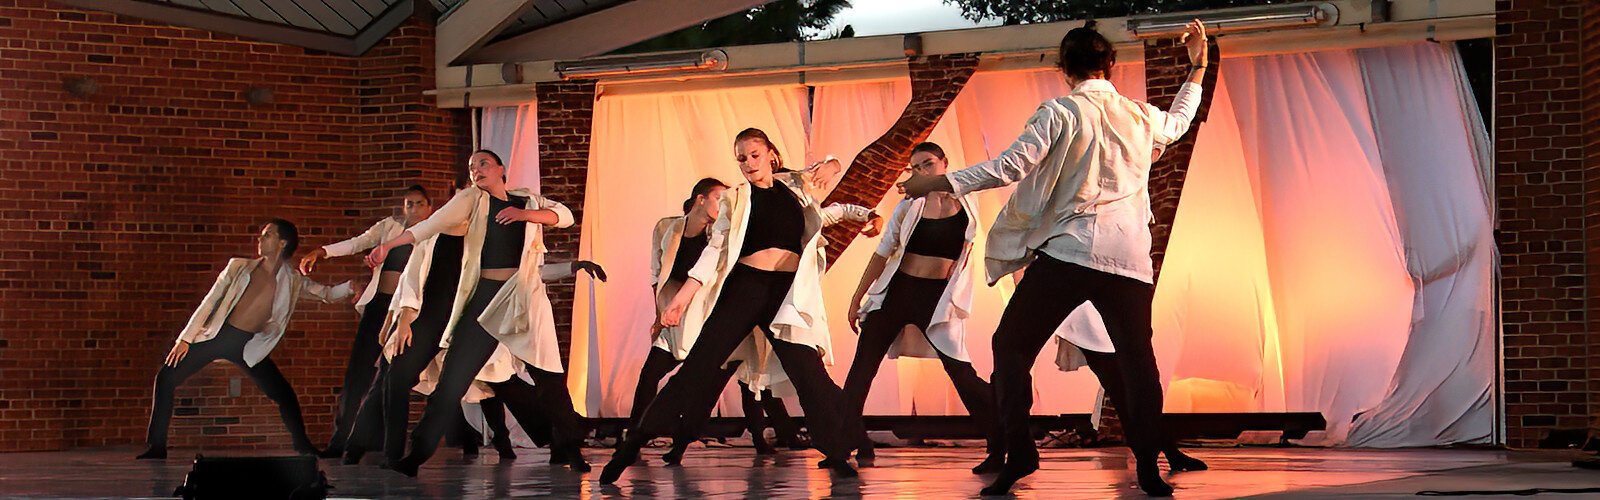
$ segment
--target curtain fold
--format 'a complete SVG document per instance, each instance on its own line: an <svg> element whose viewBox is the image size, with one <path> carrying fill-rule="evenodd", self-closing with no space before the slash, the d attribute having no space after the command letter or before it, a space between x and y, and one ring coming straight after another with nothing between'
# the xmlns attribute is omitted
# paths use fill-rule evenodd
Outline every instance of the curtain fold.
<svg viewBox="0 0 1600 500"><path fill-rule="evenodd" d="M1416 288L1408 341L1384 400L1354 417L1348 445L1376 447L1424 446L1445 443L1487 443L1492 438L1495 319L1492 304L1494 257L1488 190L1482 175L1490 158L1485 153L1488 143L1454 45L1423 44L1358 51L1392 200L1403 237L1408 272Z"/></svg>

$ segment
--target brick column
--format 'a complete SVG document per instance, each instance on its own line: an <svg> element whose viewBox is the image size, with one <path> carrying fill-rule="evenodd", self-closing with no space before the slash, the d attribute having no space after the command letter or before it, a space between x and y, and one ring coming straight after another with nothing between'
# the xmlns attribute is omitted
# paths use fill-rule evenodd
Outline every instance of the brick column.
<svg viewBox="0 0 1600 500"><path fill-rule="evenodd" d="M423 93L435 87L434 24L419 16L413 18L359 59L359 76L363 85L358 109L363 139L356 185L357 195L372 202L360 207L362 218L374 220L395 214L401 189L413 184L422 184L438 206L448 200L457 171L464 169L470 146L470 114L464 110L447 110L436 107L432 98Z"/></svg>
<svg viewBox="0 0 1600 500"><path fill-rule="evenodd" d="M1582 142L1584 153L1584 203L1586 218L1586 252L1588 262L1600 262L1597 258L1600 254L1600 2L1588 2L1583 12L1581 41L1582 61L1581 87L1583 91ZM1586 284L1588 331L1587 359L1590 427L1590 440L1600 439L1600 336L1594 333L1600 331L1600 302L1596 296L1600 288L1600 265L1587 266Z"/></svg>
<svg viewBox="0 0 1600 500"><path fill-rule="evenodd" d="M540 83L536 87L540 180L542 194L569 207L580 223L566 229L552 229L545 234L545 242L549 250L548 259L554 262L574 260L578 255L589 159L596 88L594 80ZM571 322L575 284L573 280L549 283L549 294L554 311L562 356L566 358L570 353Z"/></svg>
<svg viewBox="0 0 1600 500"><path fill-rule="evenodd" d="M822 204L842 203L875 207L889 191L909 160L912 148L925 140L976 69L978 59L974 53L913 58L909 64L912 88L912 99L900 117L890 129L858 154L837 187ZM853 240L862 225L855 223L842 223L824 230L828 243L828 261L829 267Z"/></svg>
<svg viewBox="0 0 1600 500"><path fill-rule="evenodd" d="M1203 90L1202 101L1190 130L1176 143L1169 146L1158 161L1152 165L1148 187L1155 223L1151 226L1152 240L1152 257L1158 278L1163 261L1197 136L1208 115L1220 70L1221 52L1214 39L1210 45L1208 64L1209 68L1202 83ZM1148 101L1163 109L1170 109L1179 89L1187 80L1190 72L1186 47L1175 38L1146 41L1145 47L1145 64ZM1098 435L1101 440L1118 440L1122 438L1122 430L1115 410L1108 395L1104 400Z"/></svg>
<svg viewBox="0 0 1600 500"><path fill-rule="evenodd" d="M1600 278L1586 273L1586 254L1596 250L1585 241L1586 214L1585 185L1600 187L1594 170L1584 171L1582 144L1579 21L1585 2L1577 0L1498 0L1497 4L1495 162L1499 229L1496 240L1502 254L1501 273L1505 407L1508 446L1533 447L1552 430L1587 428L1589 411L1588 374L1589 317L1585 302L1590 294L1587 280Z"/></svg>

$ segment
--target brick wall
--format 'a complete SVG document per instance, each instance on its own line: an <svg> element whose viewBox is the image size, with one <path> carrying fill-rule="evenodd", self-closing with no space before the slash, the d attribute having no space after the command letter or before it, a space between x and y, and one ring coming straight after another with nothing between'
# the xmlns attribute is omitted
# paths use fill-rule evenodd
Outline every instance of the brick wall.
<svg viewBox="0 0 1600 500"><path fill-rule="evenodd" d="M975 54L953 54L913 58L908 65L911 81L912 98L908 105L890 129L860 152L835 189L824 202L824 206L836 203L875 207L888 192L909 161L913 147L927 138L976 69L978 60ZM858 223L842 223L825 229L829 267L853 240L862 226Z"/></svg>
<svg viewBox="0 0 1600 500"><path fill-rule="evenodd" d="M546 233L545 242L549 250L547 258L551 263L576 260L579 248L596 90L595 81L539 83L536 88L539 147L540 188L542 195L567 205L579 223L565 229L551 229ZM573 302L576 281L570 279L549 283L549 294L554 311L562 359L569 359Z"/></svg>
<svg viewBox="0 0 1600 500"><path fill-rule="evenodd" d="M253 254L253 231L266 216L283 216L299 223L306 248L350 235L393 210L396 189L418 178L440 179L456 162L459 128L448 113L431 110L417 93L432 83L428 23L413 23L366 58L349 58L66 7L43 0L0 0L0 229L8 234L0 253L0 413L0 452L142 443L152 378L178 330L228 257ZM279 448L287 440L273 406L235 369L219 365L203 371L181 389L172 434L174 446ZM349 305L303 304L287 337L273 356L298 391L314 441L328 438L333 401L357 315ZM314 277L328 282L366 275L352 259L320 268ZM64 79L93 78L99 91L82 99L63 91ZM248 104L242 96L252 86L272 89L272 103ZM233 380L243 382L240 396L228 395Z"/></svg>
<svg viewBox="0 0 1600 500"><path fill-rule="evenodd" d="M1598 279L1585 273L1585 228L1585 193L1586 176L1582 147L1579 21L1585 2L1578 0L1497 0L1495 163L1499 227L1497 241L1502 254L1501 280L1504 339L1504 384L1508 446L1532 447L1552 429L1585 429L1590 411L1587 358L1589 339L1586 279ZM1588 179L1590 187L1600 184L1596 179Z"/></svg>
<svg viewBox="0 0 1600 500"><path fill-rule="evenodd" d="M1584 158L1585 212L1588 217L1585 227L1588 262L1600 262L1594 257L1600 247L1600 2L1588 2L1583 14L1581 43L1582 59L1581 85L1583 89L1582 101L1584 105L1582 120ZM1600 337L1593 333L1600 330L1600 300L1595 300L1594 291L1600 290L1600 265L1588 266L1586 284L1589 298L1586 313L1590 324L1588 329L1587 362L1589 395L1590 439L1600 438Z"/></svg>

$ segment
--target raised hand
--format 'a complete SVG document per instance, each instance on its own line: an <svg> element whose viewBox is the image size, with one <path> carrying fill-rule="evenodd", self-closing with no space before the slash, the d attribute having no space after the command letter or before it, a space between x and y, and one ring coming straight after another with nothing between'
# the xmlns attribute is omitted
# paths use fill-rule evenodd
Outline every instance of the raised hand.
<svg viewBox="0 0 1600 500"><path fill-rule="evenodd" d="M307 253L300 261L298 267L301 274L309 276L318 260L326 257L326 251L319 247Z"/></svg>
<svg viewBox="0 0 1600 500"><path fill-rule="evenodd" d="M1179 41L1185 43L1191 65L1197 66L1206 64L1208 53L1208 46L1205 25L1198 19L1194 19L1187 26Z"/></svg>

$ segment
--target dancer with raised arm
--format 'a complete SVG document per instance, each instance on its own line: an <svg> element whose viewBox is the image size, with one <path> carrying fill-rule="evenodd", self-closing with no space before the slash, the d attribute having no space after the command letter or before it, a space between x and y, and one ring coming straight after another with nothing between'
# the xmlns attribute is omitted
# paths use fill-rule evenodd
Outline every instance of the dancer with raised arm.
<svg viewBox="0 0 1600 500"><path fill-rule="evenodd" d="M294 224L284 219L273 219L262 225L257 238L257 257L253 259L235 258L230 260L181 332L155 378L152 407L147 437L148 449L136 458L143 459L164 459L167 455L168 432L177 386L215 360L224 359L241 368L266 396L277 404L282 419L290 434L294 449L301 454L316 455L317 451L306 435L300 406L293 389L268 355L284 335L298 298L313 298L330 304L354 295L348 282L329 288L297 273L286 263L298 246L298 231Z"/></svg>
<svg viewBox="0 0 1600 500"><path fill-rule="evenodd" d="M615 482L626 468L634 464L644 443L651 437L670 433L674 425L721 391L722 371L731 359L741 361L740 377L758 391L786 376L798 394L816 448L827 457L822 465L845 477L857 473L847 460L852 447L845 436L848 421L842 413L842 392L827 374L824 358L831 348L820 283L826 260L821 233L822 227L846 219L875 222L867 228L872 235L881 229L881 220L867 208L848 205L819 206L810 192L816 183L804 173L784 170L778 150L760 129L746 129L734 138L734 153L747 182L734 187L724 195L704 251L688 272L688 278L660 316L663 327L683 326L683 337L693 342L682 365L643 414L636 430L627 435L599 478L604 485Z"/></svg>
<svg viewBox="0 0 1600 500"><path fill-rule="evenodd" d="M992 378L1008 457L1000 474L982 494L1006 494L1015 482L1039 469L1038 452L1027 427L1033 390L1030 370L1039 351L1070 312L1087 300L1102 314L1115 351L1114 363L1124 397L1116 403L1136 462L1139 487L1152 496L1170 496L1173 490L1161 477L1157 462L1164 433L1161 423L1163 395L1151 342L1151 301L1154 293L1148 184L1152 153L1158 146L1173 143L1187 131L1200 103L1207 51L1205 28L1197 19L1184 33L1191 69L1169 112L1120 95L1108 80L1116 58L1112 43L1091 27L1072 29L1061 41L1059 66L1073 90L1070 95L1043 103L1029 121L1021 137L993 160L944 175L914 175L901 185L908 197L919 198L934 192L966 193L1015 184L1019 185L990 230L985 262L990 283L1024 267L1028 268L1002 316L993 339L995 370Z"/></svg>
<svg viewBox="0 0 1600 500"><path fill-rule="evenodd" d="M429 459L459 414L459 404L473 380L502 344L514 356L526 362L543 407L554 415L575 417L566 386L550 303L541 273L545 254L542 233L544 226L569 227L575 222L566 206L523 189L510 189L506 184L506 167L495 153L482 149L471 156L468 167L473 185L462 190L427 219L373 250L368 256L369 266L384 260L391 249L426 239L453 228L467 226L459 280L442 344L448 348L437 385L412 436L411 452L393 468L411 477ZM560 453L562 461L575 469L585 470L589 467L582 457L578 422L574 419L557 423L553 453Z"/></svg>
<svg viewBox="0 0 1600 500"><path fill-rule="evenodd" d="M414 246L406 245L392 252L381 265L372 269L372 277L356 305L362 316L352 340L342 387L337 398L334 434L321 456L335 459L343 454L363 397L375 379L381 347L378 337L400 277ZM407 228L427 218L432 212L431 199L421 185L412 185L403 192L400 216L381 219L360 235L314 249L306 254L299 262L299 271L308 277L319 260L361 254L396 236Z"/></svg>

